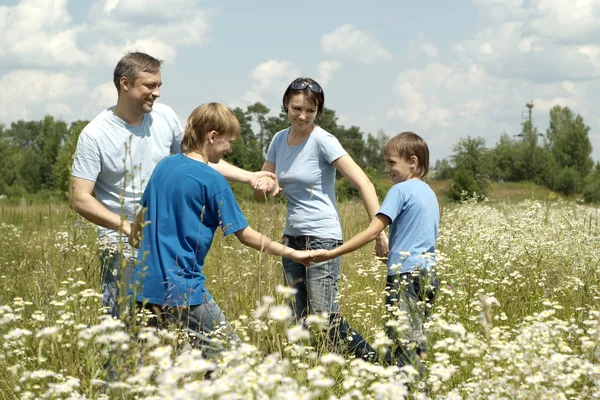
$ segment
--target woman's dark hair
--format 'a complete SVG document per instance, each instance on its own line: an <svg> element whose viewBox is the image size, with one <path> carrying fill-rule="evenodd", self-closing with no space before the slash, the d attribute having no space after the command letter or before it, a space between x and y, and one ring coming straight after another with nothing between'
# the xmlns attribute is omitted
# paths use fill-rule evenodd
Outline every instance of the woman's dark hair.
<svg viewBox="0 0 600 400"><path fill-rule="evenodd" d="M284 93L283 98L283 109L287 112L288 108L288 104L291 97L297 94L302 93L306 96L307 100L317 108L317 116L322 114L324 106L324 92L321 86L313 79L304 77L300 77L292 81ZM304 87L301 89L294 89L294 87Z"/></svg>

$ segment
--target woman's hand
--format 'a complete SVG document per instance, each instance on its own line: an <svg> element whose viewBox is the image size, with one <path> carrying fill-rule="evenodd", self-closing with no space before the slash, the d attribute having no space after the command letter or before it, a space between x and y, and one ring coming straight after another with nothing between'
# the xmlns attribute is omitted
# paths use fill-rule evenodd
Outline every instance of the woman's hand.
<svg viewBox="0 0 600 400"><path fill-rule="evenodd" d="M333 255L331 251L320 249L318 250L311 250L310 253L311 253L311 257L310 261L313 262L321 262L329 260L336 257Z"/></svg>
<svg viewBox="0 0 600 400"><path fill-rule="evenodd" d="M389 252L388 243L388 239L384 231L382 231L377 237L375 241L375 255L378 257L383 258L387 258Z"/></svg>
<svg viewBox="0 0 600 400"><path fill-rule="evenodd" d="M269 175L270 176L263 176L257 179L254 185L254 197L258 200L266 200L268 196L273 197L280 193L281 189L278 184L278 180Z"/></svg>
<svg viewBox="0 0 600 400"><path fill-rule="evenodd" d="M304 251L294 250L288 257L293 261L302 264L307 267L309 266L311 261L312 261L312 251Z"/></svg>

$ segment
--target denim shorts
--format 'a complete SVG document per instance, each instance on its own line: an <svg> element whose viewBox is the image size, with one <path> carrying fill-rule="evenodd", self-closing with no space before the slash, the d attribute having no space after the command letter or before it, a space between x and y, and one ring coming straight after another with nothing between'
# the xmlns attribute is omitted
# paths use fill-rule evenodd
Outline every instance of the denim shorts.
<svg viewBox="0 0 600 400"><path fill-rule="evenodd" d="M340 275L341 257L323 262L313 263L308 268L287 258L282 258L285 285L298 290L292 302L296 322L300 321L309 314L319 314L324 312L330 314L339 314L338 289L338 283ZM292 236L284 235L282 241L284 245L297 250L314 250L321 249L330 250L340 246L343 242L337 239L311 237L313 236Z"/></svg>
<svg viewBox="0 0 600 400"><path fill-rule="evenodd" d="M156 328L163 329L177 328L184 330L188 335L192 347L202 350L205 357L209 358L222 349L229 343L239 344L241 340L228 322L224 314L213 298L203 303L198 305L186 306L166 306L147 303L137 303L138 310L143 308L152 312L153 316L148 322L148 325Z"/></svg>

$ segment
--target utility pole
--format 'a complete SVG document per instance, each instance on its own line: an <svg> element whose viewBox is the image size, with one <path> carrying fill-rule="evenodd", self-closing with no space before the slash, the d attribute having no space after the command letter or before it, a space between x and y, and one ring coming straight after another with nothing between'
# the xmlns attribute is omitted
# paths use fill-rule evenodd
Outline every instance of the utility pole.
<svg viewBox="0 0 600 400"><path fill-rule="evenodd" d="M526 107L528 108L528 120L531 127L532 119L532 109L534 106L534 104L532 100L530 102L526 103Z"/></svg>

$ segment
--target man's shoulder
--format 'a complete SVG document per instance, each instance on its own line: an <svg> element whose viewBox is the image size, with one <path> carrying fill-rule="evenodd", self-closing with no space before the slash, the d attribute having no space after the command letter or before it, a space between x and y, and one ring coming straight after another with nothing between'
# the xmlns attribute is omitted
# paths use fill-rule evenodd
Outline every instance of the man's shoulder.
<svg viewBox="0 0 600 400"><path fill-rule="evenodd" d="M82 134L86 134L91 136L95 136L110 128L112 125L111 121L112 117L114 105L103 110L86 125L82 130Z"/></svg>

